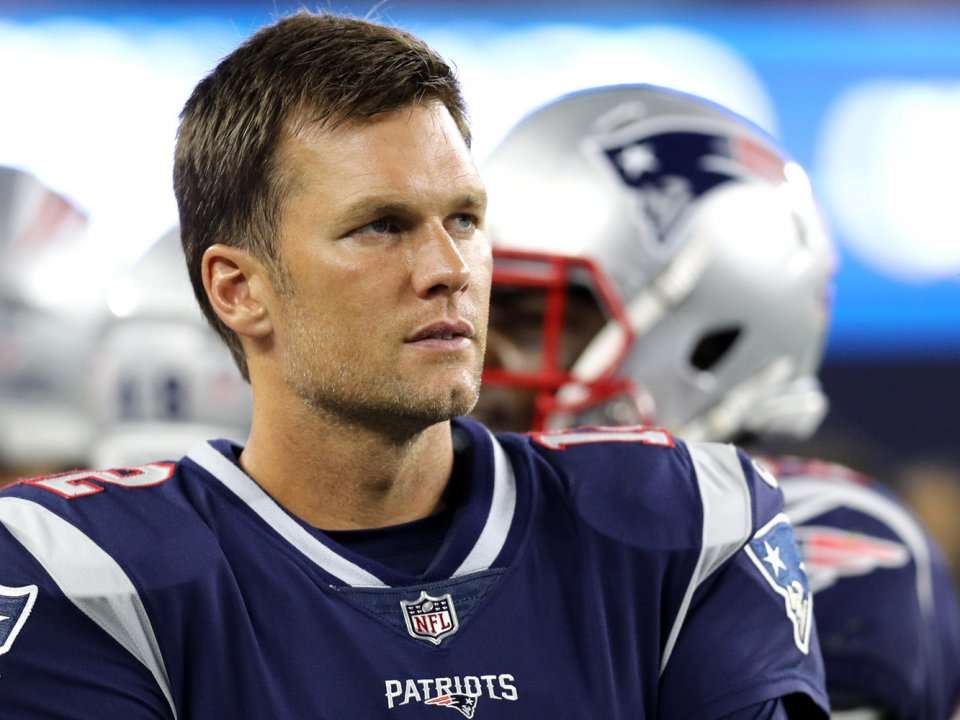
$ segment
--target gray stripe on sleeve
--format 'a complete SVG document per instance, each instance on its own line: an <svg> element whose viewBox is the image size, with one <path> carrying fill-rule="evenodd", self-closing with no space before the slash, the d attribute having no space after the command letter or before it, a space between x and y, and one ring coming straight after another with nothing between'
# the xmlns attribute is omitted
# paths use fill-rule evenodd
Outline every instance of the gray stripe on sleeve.
<svg viewBox="0 0 960 720"><path fill-rule="evenodd" d="M711 443L686 443L693 463L703 509L702 540L700 554L666 643L661 663L660 674L664 672L674 649L696 590L714 571L732 557L750 538L753 524L750 491L734 446Z"/></svg>
<svg viewBox="0 0 960 720"><path fill-rule="evenodd" d="M154 677L170 708L173 718L178 718L169 680L156 637L146 610L133 583L116 561L83 532L56 514L36 503L22 498L0 497L0 522L40 564L72 603L142 663Z"/></svg>

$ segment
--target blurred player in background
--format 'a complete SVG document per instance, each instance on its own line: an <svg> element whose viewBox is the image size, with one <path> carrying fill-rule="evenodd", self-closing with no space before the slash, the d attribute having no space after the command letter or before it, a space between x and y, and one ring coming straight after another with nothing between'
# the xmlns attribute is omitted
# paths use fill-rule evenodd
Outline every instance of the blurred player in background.
<svg viewBox="0 0 960 720"><path fill-rule="evenodd" d="M761 440L808 437L823 419L828 405L816 377L826 336L834 258L803 171L749 122L698 98L650 86L599 88L557 100L524 119L495 150L484 171L491 193L490 229L495 250L490 339L478 417L498 429L541 431L573 425L619 426L653 422L688 438L760 446ZM891 494L845 467L790 458L772 461L805 555L835 717L940 720L948 718L960 691L960 615L941 555L913 518ZM774 577L781 572L780 558L773 551L754 559Z"/></svg>
<svg viewBox="0 0 960 720"><path fill-rule="evenodd" d="M80 306L57 294L85 280L72 275L66 282L61 271L71 254L78 251L86 236L87 219L82 211L31 175L15 168L0 167L0 486L21 477L73 468L85 463L93 431L86 404L86 369L96 326L93 308Z"/></svg>
<svg viewBox="0 0 960 720"><path fill-rule="evenodd" d="M107 303L111 313L100 335L91 371L93 414L97 427L89 462L90 467L130 467L161 459L179 459L198 442L215 436L243 442L249 431L251 408L250 389L238 372L229 352L206 322L193 298L178 229L173 229L157 241L125 276L116 281Z"/></svg>

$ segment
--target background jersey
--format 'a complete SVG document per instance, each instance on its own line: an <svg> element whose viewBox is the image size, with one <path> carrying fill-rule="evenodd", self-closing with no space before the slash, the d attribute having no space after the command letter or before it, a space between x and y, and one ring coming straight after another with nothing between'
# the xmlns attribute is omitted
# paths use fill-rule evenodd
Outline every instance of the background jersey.
<svg viewBox="0 0 960 720"><path fill-rule="evenodd" d="M681 444L661 431L579 432L536 436L492 435L471 420L457 420L454 427L468 439L452 481L462 497L442 545L425 571L413 577L359 555L287 513L239 468L237 447L220 441L200 446L179 463L94 473L75 473L27 481L0 493L0 712L14 718L297 718L550 719L710 720L780 695L806 694L805 718L819 717L826 700L806 581L780 495L733 446Z"/></svg>
<svg viewBox="0 0 960 720"><path fill-rule="evenodd" d="M920 525L893 494L863 476L839 465L793 458L763 461L778 476L804 557L811 587L816 595L816 618L827 674L828 691L834 707L881 707L900 720L939 720L950 717L960 698L960 611L945 560Z"/></svg>

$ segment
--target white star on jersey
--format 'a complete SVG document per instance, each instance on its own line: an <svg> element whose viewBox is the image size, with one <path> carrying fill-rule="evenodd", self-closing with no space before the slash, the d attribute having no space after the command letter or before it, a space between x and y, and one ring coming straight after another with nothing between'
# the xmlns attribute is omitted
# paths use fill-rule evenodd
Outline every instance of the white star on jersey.
<svg viewBox="0 0 960 720"><path fill-rule="evenodd" d="M780 557L780 548L774 548L766 541L764 541L764 546L767 553L763 559L763 560L770 565L776 577L778 577L781 569L785 571L787 570L787 566Z"/></svg>

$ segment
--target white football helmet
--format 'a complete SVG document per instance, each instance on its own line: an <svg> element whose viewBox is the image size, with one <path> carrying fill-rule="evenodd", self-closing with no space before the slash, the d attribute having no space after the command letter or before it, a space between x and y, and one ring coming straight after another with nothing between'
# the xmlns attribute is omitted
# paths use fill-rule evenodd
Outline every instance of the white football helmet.
<svg viewBox="0 0 960 720"><path fill-rule="evenodd" d="M100 341L92 375L94 411L98 424L98 440L93 450L92 464L97 467L133 466L161 459L179 460L196 443L217 436L243 442L249 430L252 402L249 386L243 381L226 347L205 321L193 297L177 228L157 241L123 279L119 280L108 302L111 314Z"/></svg>
<svg viewBox="0 0 960 720"><path fill-rule="evenodd" d="M653 421L692 439L727 440L742 433L803 437L812 433L824 416L828 405L816 378L827 330L834 255L802 169L752 123L704 99L658 87L641 85L598 88L562 97L524 118L495 150L483 170L490 194L488 219L495 257L490 344L479 416L490 421L483 395L524 388L533 400L532 429L579 424L621 425ZM532 306L543 324L532 331L526 318ZM543 346L530 362L530 338Z"/></svg>
<svg viewBox="0 0 960 720"><path fill-rule="evenodd" d="M81 303L54 301L54 297L89 295L95 292L82 272L52 272L72 253L82 253L87 233L87 218L79 208L25 171L0 166L0 356L0 466L19 475L75 467L86 457L93 427L85 406L85 372L95 333L95 315Z"/></svg>

